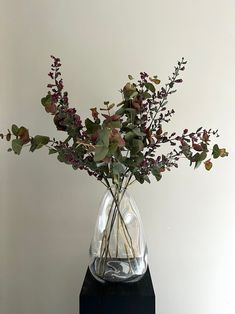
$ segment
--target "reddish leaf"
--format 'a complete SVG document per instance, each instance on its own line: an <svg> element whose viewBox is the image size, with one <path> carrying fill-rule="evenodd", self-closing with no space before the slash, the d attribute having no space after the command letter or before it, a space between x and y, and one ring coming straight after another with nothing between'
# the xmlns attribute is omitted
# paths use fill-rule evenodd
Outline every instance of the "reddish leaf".
<svg viewBox="0 0 235 314"><path fill-rule="evenodd" d="M212 167L213 165L211 161L209 160L211 159L208 160L204 162L205 168L205 169L209 171Z"/></svg>
<svg viewBox="0 0 235 314"><path fill-rule="evenodd" d="M99 119L98 118L99 113L98 112L96 107L90 109L92 112L92 116L94 119L95 120Z"/></svg>
<svg viewBox="0 0 235 314"><path fill-rule="evenodd" d="M199 151L203 151L203 149L201 145L196 143L192 143L194 144L192 146L194 150Z"/></svg>
<svg viewBox="0 0 235 314"><path fill-rule="evenodd" d="M46 106L45 107L46 112L54 114L56 113L57 107L55 103L50 103L52 104L49 104Z"/></svg>
<svg viewBox="0 0 235 314"><path fill-rule="evenodd" d="M203 136L202 137L205 142L208 142L209 138L208 132L205 130L203 132Z"/></svg>
<svg viewBox="0 0 235 314"><path fill-rule="evenodd" d="M118 130L114 129L112 129L112 131L110 135L110 142L117 142L119 147L121 147L125 146L125 141L121 136L121 135Z"/></svg>
<svg viewBox="0 0 235 314"><path fill-rule="evenodd" d="M26 128L22 126L22 127L19 128L18 135L23 144L25 144L29 142L30 141L28 129L26 129Z"/></svg>
<svg viewBox="0 0 235 314"><path fill-rule="evenodd" d="M103 114L102 115L106 120L106 122L116 121L120 120L120 115L115 114L110 116L111 115Z"/></svg>

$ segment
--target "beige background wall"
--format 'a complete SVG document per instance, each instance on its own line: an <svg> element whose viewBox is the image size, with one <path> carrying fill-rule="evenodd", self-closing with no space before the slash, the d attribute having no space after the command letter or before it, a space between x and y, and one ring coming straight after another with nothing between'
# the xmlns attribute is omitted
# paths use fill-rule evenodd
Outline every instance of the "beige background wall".
<svg viewBox="0 0 235 314"><path fill-rule="evenodd" d="M177 60L184 56L189 62L184 73L184 82L170 102L177 112L169 129L176 129L179 133L185 126L193 130L200 126L219 128L221 135L218 142L229 149L230 155L227 160L218 160L209 174L202 169L195 171L182 161L180 168L172 173L166 174L161 182L143 186L137 185L132 188L132 192L140 209L148 241L150 265L158 302L158 314L235 314L235 238L234 165L235 111L235 0L166 1L110 0L91 1L1 0L0 19L1 48L0 53L0 126L3 131L13 122L25 125L35 134L63 135L55 131L51 118L40 105L40 98L46 94L47 75L51 61L48 55L53 54L62 58L64 82L70 96L70 102L76 106L82 117L86 117L90 107L99 106L105 100L119 100L118 90L122 87L130 73L135 76L141 71L157 74L165 82ZM75 172L71 168L56 161L55 156L48 156L46 149L33 154L26 151L19 157L6 152L8 145L1 143L0 154L0 314L78 314L78 295L88 262L88 249L100 199L104 191L103 186L81 172Z"/></svg>

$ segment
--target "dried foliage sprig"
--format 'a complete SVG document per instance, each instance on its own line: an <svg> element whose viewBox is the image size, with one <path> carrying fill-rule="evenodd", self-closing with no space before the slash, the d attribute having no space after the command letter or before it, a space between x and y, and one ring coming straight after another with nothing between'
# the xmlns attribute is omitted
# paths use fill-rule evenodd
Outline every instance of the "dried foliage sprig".
<svg viewBox="0 0 235 314"><path fill-rule="evenodd" d="M159 182L165 169L170 171L172 167L177 168L180 157L188 159L190 166L199 167L203 162L206 170L210 170L212 166L212 159L228 156L226 149L214 144L210 150L212 136L218 137L218 130L205 129L201 127L192 133L185 129L178 136L175 132L169 135L163 128L165 123L169 123L175 111L168 107L168 99L170 95L176 92L176 86L182 82L181 74L185 69L186 62L183 57L177 64L167 84L159 88L161 82L157 76L150 77L147 73L141 71L139 79L135 82L132 76L128 76L129 80L121 90L122 100L118 105L106 100L100 110L91 107L91 117L82 121L75 108L69 107L68 93L64 90L64 86L60 71L61 63L59 58L51 56L53 60L51 70L48 74L53 82L47 85L49 90L46 96L42 98L41 102L46 111L52 115L57 130L67 133L66 139L62 141L42 135L30 136L27 128L23 126L17 127L14 123L6 135L0 134L1 138L11 142L11 148L7 149L19 155L23 147L30 146L31 152L47 146L50 154L56 154L59 161L70 165L75 169L86 170L88 174L94 176L104 184L109 187L114 184L120 187L130 185L132 177L140 183L149 182L152 174ZM161 147L166 145L173 146L168 154L160 154Z"/></svg>

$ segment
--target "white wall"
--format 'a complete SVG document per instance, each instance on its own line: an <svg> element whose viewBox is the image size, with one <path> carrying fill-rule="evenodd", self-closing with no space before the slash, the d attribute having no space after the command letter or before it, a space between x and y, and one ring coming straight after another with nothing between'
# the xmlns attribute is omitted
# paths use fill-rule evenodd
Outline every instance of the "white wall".
<svg viewBox="0 0 235 314"><path fill-rule="evenodd" d="M29 0L1 0L0 21L1 42L0 57L0 124L3 131L13 123L28 126L33 134L46 134L61 136L55 130L51 120L40 104L40 98L46 94L47 75L50 63L49 55L54 54L62 59L64 81L70 95L70 99L84 118L92 106L99 106L105 100L119 100L119 90L130 73L136 76L141 71L157 74L164 82L172 71L177 60L183 56L189 61L184 77L184 82L171 100L176 114L169 129L175 128L179 133L185 126L193 130L200 126L219 128L221 135L218 142L230 150L229 158L217 161L210 173L200 169L195 171L182 161L180 169L166 175L160 183L133 186L132 192L140 209L148 241L151 271L158 300L158 314L235 314L235 251L234 159L235 75L235 0L174 1L134 0L117 1L111 0L90 1L72 0ZM26 151L19 157L6 152L8 145L1 143L0 150L0 314L78 314L78 295L88 262L88 249L100 199L104 187L81 172L77 172L58 162L44 150L32 154Z"/></svg>

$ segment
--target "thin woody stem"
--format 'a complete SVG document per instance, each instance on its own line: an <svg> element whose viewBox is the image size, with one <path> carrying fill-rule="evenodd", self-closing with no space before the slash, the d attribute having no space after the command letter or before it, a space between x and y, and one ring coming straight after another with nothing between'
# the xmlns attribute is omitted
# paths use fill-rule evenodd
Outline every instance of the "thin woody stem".
<svg viewBox="0 0 235 314"><path fill-rule="evenodd" d="M117 220L117 233L116 238L117 236L116 241L116 257L118 257L118 253L119 239L119 234L120 230L119 232L120 222L120 215L118 215Z"/></svg>
<svg viewBox="0 0 235 314"><path fill-rule="evenodd" d="M118 218L118 224L117 229L119 226L119 218L121 221L121 225L123 230L123 234L125 238L124 240L126 241L125 248L126 252L128 252L127 249L127 243L128 245L128 246L132 252L133 257L135 257L135 253L133 248L132 239L127 228L123 218L120 212L120 210L119 206L122 199L129 184L132 177L132 175L128 178L124 188L120 200L119 198L120 186L116 186L116 190L115 195L113 192L107 179L105 178L106 183L109 187L110 193L111 193L113 197L113 201L115 202L116 206L113 213L112 219L110 224L110 228L108 234L108 238L107 236L107 232L105 232L103 237L101 248L100 273L101 271L101 262L103 265L103 275L105 271L105 265L108 255L109 251L109 247L111 235L116 218L117 216ZM112 211L113 203L112 204L111 208L109 212L108 222L107 222L105 230L107 231L108 223L110 219L110 216ZM116 246L116 256L118 256L118 250ZM129 261L129 254L127 253L127 255ZM104 243L105 240L105 245L103 245ZM116 231L119 232L119 230Z"/></svg>

